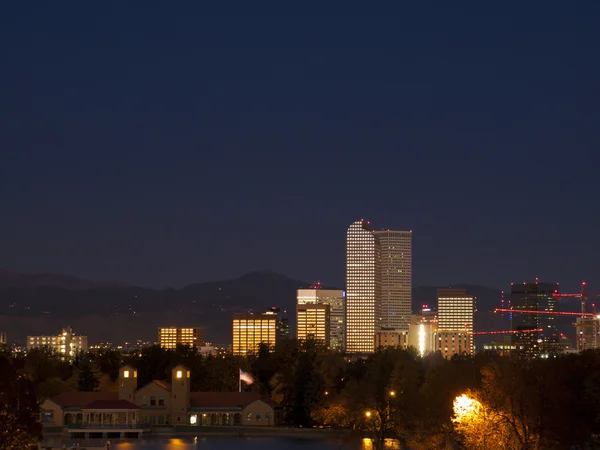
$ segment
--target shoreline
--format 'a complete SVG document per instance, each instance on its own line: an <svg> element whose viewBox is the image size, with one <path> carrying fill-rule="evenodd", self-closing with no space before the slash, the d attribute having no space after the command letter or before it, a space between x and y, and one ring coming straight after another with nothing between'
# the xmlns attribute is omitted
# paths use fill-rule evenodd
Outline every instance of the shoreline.
<svg viewBox="0 0 600 450"><path fill-rule="evenodd" d="M141 441L147 438L155 439L158 438L166 438L223 437L285 437L303 439L348 439L357 438L357 435L350 430L342 429L301 428L280 426L262 427L212 427L208 426L198 427L175 427L164 427L154 428L151 432L143 434L140 438L111 438L111 440L120 441ZM43 441L60 439L63 440L73 441L77 440L94 441L102 440L104 438L80 439L73 439L64 431L56 432L50 431L43 433Z"/></svg>

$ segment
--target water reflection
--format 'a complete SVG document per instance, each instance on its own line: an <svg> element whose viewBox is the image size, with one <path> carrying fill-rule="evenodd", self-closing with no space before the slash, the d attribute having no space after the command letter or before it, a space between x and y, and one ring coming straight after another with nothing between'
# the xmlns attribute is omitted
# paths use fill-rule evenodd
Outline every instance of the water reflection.
<svg viewBox="0 0 600 450"><path fill-rule="evenodd" d="M355 438L319 439L301 439L290 437L247 437L191 436L182 438L162 438L155 437L129 441L111 440L111 450L227 450L231 449L240 450L368 450L376 450L374 443L370 438L359 439ZM107 440L82 440L77 442L81 449L88 447L103 448ZM400 449L399 443L387 438L384 449L396 450ZM64 442L68 448L76 442ZM56 449L62 447L57 442L53 442Z"/></svg>

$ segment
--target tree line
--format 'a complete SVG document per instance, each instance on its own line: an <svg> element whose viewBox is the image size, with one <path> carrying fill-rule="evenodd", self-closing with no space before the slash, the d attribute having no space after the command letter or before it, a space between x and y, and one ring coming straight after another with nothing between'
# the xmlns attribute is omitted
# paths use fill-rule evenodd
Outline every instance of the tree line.
<svg viewBox="0 0 600 450"><path fill-rule="evenodd" d="M488 353L444 359L439 352L420 357L416 351L391 348L383 349L365 358L349 358L314 341L298 342L292 339L280 342L273 349L262 345L256 354L244 357L229 354L201 355L193 348L179 347L175 350L166 350L154 345L129 356L113 350L94 351L79 355L72 361L66 361L47 349L35 349L24 355L5 355L0 357L0 420L20 422L25 433L37 436L41 429L30 419L39 413L38 404L45 399L69 390L117 392L119 367L128 363L138 370L139 387L156 379L169 381L172 368L181 363L191 370L191 390L196 391L237 391L239 368L253 374L256 383L243 387L270 397L281 405L287 425L307 427L344 428L373 439L375 448L382 448L386 439L393 438L410 449L451 448L520 450L528 449L600 448L600 352L590 351L547 359L530 360ZM28 405L22 416L7 418L16 405ZM0 441L0 450L18 448L5 446Z"/></svg>

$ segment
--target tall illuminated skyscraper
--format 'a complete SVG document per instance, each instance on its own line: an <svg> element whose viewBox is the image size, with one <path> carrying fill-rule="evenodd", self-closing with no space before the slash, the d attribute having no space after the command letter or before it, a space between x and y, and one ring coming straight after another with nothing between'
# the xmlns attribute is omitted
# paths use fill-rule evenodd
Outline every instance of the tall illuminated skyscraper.
<svg viewBox="0 0 600 450"><path fill-rule="evenodd" d="M375 331L381 327L380 302L380 255L375 234L369 230L369 222L362 219L351 224L347 231L346 278L346 352L351 353L373 353L375 348Z"/></svg>
<svg viewBox="0 0 600 450"><path fill-rule="evenodd" d="M407 332L411 321L412 279L412 231L385 230L373 232L380 250L380 268L381 302L381 326L401 332Z"/></svg>

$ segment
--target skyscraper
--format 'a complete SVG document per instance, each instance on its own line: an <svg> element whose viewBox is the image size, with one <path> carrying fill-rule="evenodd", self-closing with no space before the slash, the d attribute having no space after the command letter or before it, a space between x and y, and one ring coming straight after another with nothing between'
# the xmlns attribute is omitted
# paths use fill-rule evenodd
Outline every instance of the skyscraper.
<svg viewBox="0 0 600 450"><path fill-rule="evenodd" d="M467 293L467 289L438 289L438 329L441 331L456 331L461 330L472 334L473 330L475 303L475 298Z"/></svg>
<svg viewBox="0 0 600 450"><path fill-rule="evenodd" d="M316 282L310 289L299 289L297 292L297 302L298 308L302 305L313 304L329 305L328 321L329 345L332 349L344 350L345 316L345 294L343 290L325 289L321 288L320 282ZM298 316L298 324L300 324L300 317ZM298 315L301 310L297 308ZM298 336L300 339L300 334L298 330Z"/></svg>
<svg viewBox="0 0 600 450"><path fill-rule="evenodd" d="M351 224L347 231L346 276L346 352L351 353L373 353L375 346L375 331L380 328L380 260L379 247L376 243L376 238L373 232L369 230L369 222L362 219Z"/></svg>
<svg viewBox="0 0 600 450"><path fill-rule="evenodd" d="M380 249L380 267L381 305L381 326L401 332L407 332L411 321L412 279L412 231L383 230L374 232L376 242Z"/></svg>
<svg viewBox="0 0 600 450"><path fill-rule="evenodd" d="M526 331L522 333L513 333L512 338L512 344L516 346L515 351L520 353L527 357L546 357L553 356L560 352L559 336L555 321L555 317L551 315L537 314L536 311L554 311L556 301L554 294L557 290L557 285L552 283L542 283L537 281L521 284L512 284L511 289L511 306L513 310L525 310L531 312L525 313L511 313L511 325L513 331L534 330L542 331Z"/></svg>
<svg viewBox="0 0 600 450"><path fill-rule="evenodd" d="M450 357L455 354L474 353L473 331L475 304L475 298L469 294L466 289L438 289L438 337L440 341L439 346L445 357Z"/></svg>

